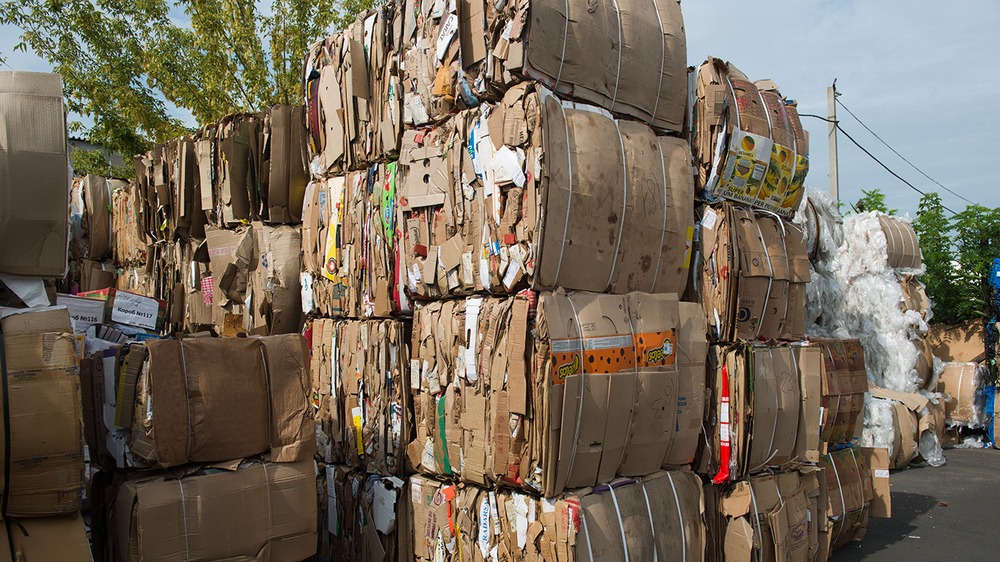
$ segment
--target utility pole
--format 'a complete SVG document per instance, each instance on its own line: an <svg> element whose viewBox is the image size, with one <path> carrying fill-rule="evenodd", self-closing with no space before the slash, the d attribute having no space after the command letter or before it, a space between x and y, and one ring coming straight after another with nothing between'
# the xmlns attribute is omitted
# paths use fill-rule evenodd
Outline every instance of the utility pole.
<svg viewBox="0 0 1000 562"><path fill-rule="evenodd" d="M837 148L837 128L836 105L836 98L839 94L836 90L836 78L833 83L828 89L828 133L829 155L829 167L830 187L831 193L834 199L839 203L838 151Z"/></svg>

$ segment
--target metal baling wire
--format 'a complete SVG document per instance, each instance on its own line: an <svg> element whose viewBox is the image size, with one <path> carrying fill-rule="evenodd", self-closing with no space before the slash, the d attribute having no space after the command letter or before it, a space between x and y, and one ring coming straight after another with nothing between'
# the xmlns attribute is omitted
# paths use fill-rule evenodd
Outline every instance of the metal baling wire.
<svg viewBox="0 0 1000 562"><path fill-rule="evenodd" d="M790 268L788 256L786 240L787 236L787 232L783 221L778 214L768 210L760 210L757 212L773 217L777 222L782 232L781 240L782 248L784 252L786 264L786 269ZM788 300L786 297L785 302L785 310L782 317L782 328L781 332L784 332L784 323L788 313ZM773 268L772 270L772 277L773 275Z"/></svg>
<svg viewBox="0 0 1000 562"><path fill-rule="evenodd" d="M766 258L769 271L768 286L764 299L764 305L762 309L761 317L759 320L755 337L760 337L760 331L763 325L763 321L767 313L767 309L771 290L772 290L773 278L774 273L772 268L770 255L759 224L751 211L751 216L758 233L759 238Z"/></svg>
<svg viewBox="0 0 1000 562"><path fill-rule="evenodd" d="M567 207L564 221L562 238L555 276L553 280L553 287L558 285L563 260L569 221L571 213L573 190L573 176L572 155L568 127L568 119L562 102L556 98L556 103L558 103L563 117L566 143L565 146L567 153L568 194L567 197Z"/></svg>
<svg viewBox="0 0 1000 562"><path fill-rule="evenodd" d="M843 488L839 474L834 456L831 453L829 456L830 461L837 483L838 491L841 499L842 507L842 512L841 516L842 518L846 516L846 503L843 492Z"/></svg>
<svg viewBox="0 0 1000 562"><path fill-rule="evenodd" d="M661 172L663 179L663 223L661 231L661 237L659 245L657 247L657 261L651 286L649 291L654 293L663 252L663 245L667 224L667 181L665 165L665 161L659 140L655 140L655 144L661 163Z"/></svg>
<svg viewBox="0 0 1000 562"><path fill-rule="evenodd" d="M589 557L590 562L595 562L592 546L592 542L589 534L588 525L587 527L585 512L582 505L582 500L579 508L582 527L585 536L587 540L587 546Z"/></svg>
<svg viewBox="0 0 1000 562"><path fill-rule="evenodd" d="M751 471L756 471L767 466L767 464L777 454L778 450L773 448L778 418L777 412L779 407L780 397L778 393L779 389L776 381L774 381L775 393L775 408L774 423L772 429L771 439L767 450L771 451L769 456ZM773 350L767 347L769 356L771 359L770 364L773 365ZM754 384L754 391L756 396L756 389L758 385Z"/></svg>
<svg viewBox="0 0 1000 562"><path fill-rule="evenodd" d="M651 510L651 507L647 491L645 485L645 481L640 481L640 485L642 490L647 510L650 527L651 535L654 539L653 546L653 562L658 562L658 552L657 543L655 542L656 532L655 526ZM675 500L676 498L676 492L675 494Z"/></svg>
<svg viewBox="0 0 1000 562"><path fill-rule="evenodd" d="M630 562L630 557L628 551L627 539L624 528L624 523L622 519L619 507L613 485L609 483L608 488L612 498L619 527L622 544L624 558L624 562Z"/></svg>
<svg viewBox="0 0 1000 562"><path fill-rule="evenodd" d="M627 163L623 137L620 128L620 124L618 120L613 120L618 134L622 159L623 169L623 191L622 212L620 218L616 244L611 267L607 283L607 288L610 289L618 259L627 206L628 186L628 180Z"/></svg>
<svg viewBox="0 0 1000 562"><path fill-rule="evenodd" d="M648 125L651 126L655 120L659 102L662 94L662 81L665 64L665 34L659 10L655 0L652 0L653 8L657 18L658 25L660 30L661 44L661 64L658 85L654 105Z"/></svg>
<svg viewBox="0 0 1000 562"><path fill-rule="evenodd" d="M562 50L560 57L559 69L552 89L554 94L556 92L560 83L564 65L567 40L568 38L568 27L570 19L569 10L569 0L565 0L564 6L565 8L565 18L563 35Z"/></svg>
<svg viewBox="0 0 1000 562"><path fill-rule="evenodd" d="M754 490L752 480L747 479L747 482L749 487L757 530L757 534L761 543L763 543L763 534L759 515L760 515ZM760 549L754 550L756 560L760 562Z"/></svg>
<svg viewBox="0 0 1000 562"><path fill-rule="evenodd" d="M584 346L584 339L581 325L576 307L571 297L564 296L569 303L573 311L574 319L578 327L580 360L581 366L580 381L580 387L578 396L577 413L570 455L568 461L566 473L566 479L567 485L571 478L578 446L580 426L582 419L582 413L586 383L586 366Z"/></svg>
<svg viewBox="0 0 1000 562"><path fill-rule="evenodd" d="M185 553L184 560L189 560L190 558L189 536L188 521L186 510L186 499L182 479L178 478L177 481L179 487L180 493L184 540L185 548Z"/></svg>
<svg viewBox="0 0 1000 562"><path fill-rule="evenodd" d="M613 114L619 89L622 55L623 50L622 33L622 23L621 12L618 4L618 0L613 0L613 4L618 24L618 58L615 84L615 88L612 101L609 110Z"/></svg>
<svg viewBox="0 0 1000 562"><path fill-rule="evenodd" d="M676 487L671 472L667 471L667 475L670 482L677 512L679 519L679 523L681 534L682 558L682 562L686 562L686 544L687 538L683 514Z"/></svg>
<svg viewBox="0 0 1000 562"><path fill-rule="evenodd" d="M628 322L631 338L634 364L632 369L633 385L634 390L638 385L638 365L639 359L636 350L636 339L634 326L632 322L632 311L628 310ZM634 418L632 409L629 410L627 429L625 434L627 440L630 434ZM622 447L622 452L618 462L618 468L622 465L628 448L628 444L626 441L626 445ZM609 376L608 386L609 396L611 391L611 383L612 377ZM623 299L626 304L627 308L627 301Z"/></svg>
<svg viewBox="0 0 1000 562"><path fill-rule="evenodd" d="M184 382L185 398L185 403L187 414L188 431L186 433L186 457L190 457L191 453L191 447L193 423L191 416L191 410L188 375L186 365L186 356L184 351L185 345L185 340L182 339L177 341L180 347L182 373ZM147 353L147 360L149 360L148 351Z"/></svg>

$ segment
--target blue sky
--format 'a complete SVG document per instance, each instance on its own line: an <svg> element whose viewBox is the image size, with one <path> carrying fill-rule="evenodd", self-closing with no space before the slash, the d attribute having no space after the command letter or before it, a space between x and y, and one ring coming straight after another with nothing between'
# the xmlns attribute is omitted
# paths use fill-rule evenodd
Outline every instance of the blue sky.
<svg viewBox="0 0 1000 562"><path fill-rule="evenodd" d="M827 115L826 89L836 77L842 101L886 141L933 178L969 199L988 206L1000 206L1000 181L991 166L998 164L995 147L1000 146L1000 117L995 100L1000 90L1000 2L989 0L965 0L946 5L930 0L823 0L799 1L757 0L750 5L729 0L684 0L682 4L688 42L688 64L698 66L709 54L731 61L752 79L772 78L780 85L783 94L798 101L800 112ZM883 170L841 135L839 143L840 188L842 201L857 201L863 188L881 188L887 195L887 204L904 212L914 213L919 195ZM890 167L921 190L938 190L947 206L960 211L966 203L936 186L885 148L844 111L837 110L843 128ZM829 189L827 131L825 122L803 117L803 125L810 131L811 167L807 182L808 186ZM11 68L22 70L50 70L50 66L30 53L13 52L17 30L4 26L0 28L0 50ZM175 115L193 125L189 112L174 107ZM177 10L178 19L187 17ZM267 3L257 2L266 11Z"/></svg>

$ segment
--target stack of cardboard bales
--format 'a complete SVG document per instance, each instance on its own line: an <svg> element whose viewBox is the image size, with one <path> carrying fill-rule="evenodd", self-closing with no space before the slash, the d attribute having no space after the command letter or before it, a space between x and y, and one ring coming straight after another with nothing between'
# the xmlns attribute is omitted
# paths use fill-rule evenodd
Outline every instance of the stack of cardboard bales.
<svg viewBox="0 0 1000 562"><path fill-rule="evenodd" d="M705 484L710 560L825 560L832 550L861 537L874 500L873 476L885 467L885 451L858 449L863 399L868 384L858 342L806 341L808 288L812 278L806 228L791 221L802 200L808 163L808 138L799 121L794 102L782 97L773 81L752 81L730 64L711 57L691 77L695 86L691 142L700 192L707 202L698 212L692 289L703 306L712 343L708 357L709 402L706 415L707 440L699 460L699 470L711 480ZM841 470L845 458L852 462L849 474ZM880 478L887 496L888 478Z"/></svg>
<svg viewBox="0 0 1000 562"><path fill-rule="evenodd" d="M314 44L306 59L304 82L312 180L304 195L302 296L312 340L313 400L320 426L326 528L320 557L336 559L346 551L408 559L463 559L474 555L516 560L567 559L588 554L684 549L693 560L704 556L701 481L689 470L700 441L704 393L705 326L699 305L678 300L687 287L693 225L693 187L689 145L676 135L685 123L685 43L679 3L641 1L589 10L534 0L520 4L403 2L363 13L343 32ZM644 536L624 537L625 517L650 521ZM593 57L609 58L610 65L594 73ZM661 63L651 73L647 60Z"/></svg>
<svg viewBox="0 0 1000 562"><path fill-rule="evenodd" d="M0 313L0 356L2 360L3 412L3 476L1 486L4 543L11 548L0 549L0 560L51 560L90 561L90 552L81 511L84 487L84 456L79 359L82 343L73 335L68 311L61 307L35 309L3 309Z"/></svg>

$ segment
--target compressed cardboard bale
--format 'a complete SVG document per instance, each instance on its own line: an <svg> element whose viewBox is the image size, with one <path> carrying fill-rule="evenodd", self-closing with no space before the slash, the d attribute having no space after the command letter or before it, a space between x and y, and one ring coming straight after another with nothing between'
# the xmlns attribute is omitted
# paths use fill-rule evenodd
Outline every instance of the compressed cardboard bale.
<svg viewBox="0 0 1000 562"><path fill-rule="evenodd" d="M313 44L306 56L303 81L306 94L305 114L309 145L310 170L314 177L362 169L383 158L391 157L398 152L402 123L402 84L400 78L401 30L403 15L398 5L389 5L382 8L364 11L344 31Z"/></svg>
<svg viewBox="0 0 1000 562"><path fill-rule="evenodd" d="M867 373L865 369L863 348L858 340L813 339L813 341L822 351L823 358L822 381L822 410L820 438L824 443L833 444L851 443L861 437L864 417L865 394L868 390Z"/></svg>
<svg viewBox="0 0 1000 562"><path fill-rule="evenodd" d="M243 228L233 231L210 227L206 231L206 241L213 287L212 291L213 323L222 335L231 336L245 329L245 306L247 289L250 283L249 275L254 262L255 244L252 229Z"/></svg>
<svg viewBox="0 0 1000 562"><path fill-rule="evenodd" d="M685 35L679 2L626 1L595 8L544 0L496 5L478 0L467 0L448 6L406 1L403 39L406 47L403 73L405 124L419 126L440 120L453 111L473 107L485 100L496 101L508 88L527 78L538 80L562 95L594 104L662 130L683 131L686 102L686 54Z"/></svg>
<svg viewBox="0 0 1000 562"><path fill-rule="evenodd" d="M314 433L299 430L308 415L308 393L307 348L301 336L262 338L186 338L182 340L149 341L140 346L133 345L127 361L135 363L121 376L118 425L130 431L129 444L132 452L143 460L162 468L193 462L217 462L246 457L273 450L282 459L281 450L287 446L293 459L309 457L313 450L306 443L313 441ZM239 403L238 410L230 406Z"/></svg>
<svg viewBox="0 0 1000 562"><path fill-rule="evenodd" d="M809 147L808 134L801 125L795 102L781 96L775 83L769 80L752 82L732 64L710 56L696 71L696 87L691 140L699 186L710 198L721 197L768 210L787 218L793 216L804 194L803 183L809 167Z"/></svg>
<svg viewBox="0 0 1000 562"><path fill-rule="evenodd" d="M410 540L410 499L408 482L397 477L367 474L344 465L322 464L318 473L320 496L320 559L335 562L353 562L357 560L413 560L412 547Z"/></svg>
<svg viewBox="0 0 1000 562"><path fill-rule="evenodd" d="M15 524L0 524L0 538L9 548L0 549L0 562L30 561L37 560L55 560L69 562L89 562L93 560L83 516L78 514L39 518L19 518Z"/></svg>
<svg viewBox="0 0 1000 562"><path fill-rule="evenodd" d="M805 285L811 277L802 228L770 214L728 204L715 208L706 208L702 216L700 236L700 291L712 339L720 341L753 340L760 338L793 340L802 338L805 332Z"/></svg>
<svg viewBox="0 0 1000 562"><path fill-rule="evenodd" d="M13 71L2 71L0 75L0 191L0 273L39 277L62 277L67 270L69 230L70 185L66 120L61 77L57 74Z"/></svg>
<svg viewBox="0 0 1000 562"><path fill-rule="evenodd" d="M678 302L679 322L676 347L679 382L677 395L676 430L669 449L664 459L664 468L677 467L690 465L694 462L699 446L703 441L701 429L705 421L706 400L704 382L707 376L706 363L708 354L707 327L701 306L696 303Z"/></svg>
<svg viewBox="0 0 1000 562"><path fill-rule="evenodd" d="M712 392L709 410L709 427L715 427L709 439L711 460L709 472L716 484L740 480L769 468L791 467L806 462L815 462L819 455L819 427L821 396L821 352L816 348L749 344L733 344L726 346L713 346L709 353L709 379Z"/></svg>
<svg viewBox="0 0 1000 562"><path fill-rule="evenodd" d="M824 468L828 491L827 517L831 524L831 552L853 541L859 542L864 538L869 516L886 517L891 516L889 498L889 474L885 449L864 449L857 447L850 447L821 457L820 465Z"/></svg>
<svg viewBox="0 0 1000 562"><path fill-rule="evenodd" d="M938 391L946 394L951 398L944 401L947 422L951 425L960 425L972 428L985 427L988 417L983 410L985 405L978 397L986 378L986 372L975 363L956 363L950 362L944 364L944 369L939 376L939 382Z"/></svg>
<svg viewBox="0 0 1000 562"><path fill-rule="evenodd" d="M109 256L112 248L111 199L112 189L110 180L99 176L87 175L83 181L83 192L86 210L85 215L86 234L89 241L87 254L88 258L99 261ZM120 179L115 181L120 185Z"/></svg>
<svg viewBox="0 0 1000 562"><path fill-rule="evenodd" d="M214 129L213 145L215 150L213 184L214 206L218 214L218 224L233 226L260 218L259 194L262 152L261 147L261 120L258 114L231 114L218 120Z"/></svg>
<svg viewBox="0 0 1000 562"><path fill-rule="evenodd" d="M678 418L680 377L690 377L684 386L685 397L703 394L704 374L689 362L679 366L677 346L683 340L687 354L696 347L701 331L680 335L676 296L635 293L623 296L582 293L542 293L532 327L532 302L526 298L475 298L426 304L415 311L411 368L417 434L407 450L413 466L424 472L454 477L480 484L505 483L552 496L566 489L609 481L617 474L646 475L666 464L688 463L701 430L701 413L693 408Z"/></svg>
<svg viewBox="0 0 1000 562"><path fill-rule="evenodd" d="M401 176L399 187L400 265L396 273L414 299L427 299L478 292L514 293L526 287L544 291L557 287L619 294L628 292L681 293L686 288L692 232L692 187L687 144L678 138L655 136L651 128L637 122L617 121L597 108L565 104L531 82L512 87L500 102L491 106L488 118L479 110L465 111L429 131L409 131L404 134L399 161Z"/></svg>
<svg viewBox="0 0 1000 562"><path fill-rule="evenodd" d="M74 513L80 511L84 469L82 401L77 345L67 309L63 306L38 309L9 310L2 317L2 341L5 365L6 390L3 405L9 425L3 432L9 440L4 451L9 472L4 480L6 493L6 517L42 517Z"/></svg>
<svg viewBox="0 0 1000 562"><path fill-rule="evenodd" d="M297 562L314 555L317 543L317 518L315 464L312 459L291 463L249 461L216 468L203 468L195 472L134 477L120 485L112 510L110 526L117 560L138 561L260 559L272 562Z"/></svg>
<svg viewBox="0 0 1000 562"><path fill-rule="evenodd" d="M579 490L550 499L541 499L519 491L483 489L477 486L459 486L416 475L409 480L413 535L412 540L414 559L456 561L464 558L457 549L444 549L443 544L462 544L469 558L489 560L490 552L503 552L512 561L557 560L610 560L667 558L678 551L684 560L704 561L705 529L703 521L704 501L700 480L690 471L661 471L639 479L617 479L608 484Z"/></svg>
<svg viewBox="0 0 1000 562"><path fill-rule="evenodd" d="M982 362L985 358L985 332L982 321L978 319L955 325L931 324L928 339L931 345L933 355L946 362Z"/></svg>
<svg viewBox="0 0 1000 562"><path fill-rule="evenodd" d="M269 224L296 224L300 222L305 188L309 178L307 142L305 130L305 111L303 106L274 105L264 113L261 174L263 200L262 201L261 218Z"/></svg>
<svg viewBox="0 0 1000 562"><path fill-rule="evenodd" d="M886 240L887 263L890 268L915 269L922 269L922 257L918 239L911 225L907 222L882 214L879 218L879 223Z"/></svg>
<svg viewBox="0 0 1000 562"><path fill-rule="evenodd" d="M80 292L96 291L116 286L117 268L112 262L96 262L89 260L84 260L81 262L80 285Z"/></svg>
<svg viewBox="0 0 1000 562"><path fill-rule="evenodd" d="M413 422L410 389L409 331L407 323L399 320L348 320L314 319L309 326L312 345L311 378L311 400L316 419L320 422L326 444L323 453L326 462L343 462L354 468L384 475L404 475L406 466L405 449L412 438Z"/></svg>
<svg viewBox="0 0 1000 562"><path fill-rule="evenodd" d="M394 161L372 165L369 169L312 182L307 195L302 244L304 271L302 285L304 309L326 316L363 318L388 316L409 311L409 304L399 285L396 273L398 257L396 225L397 166Z"/></svg>

